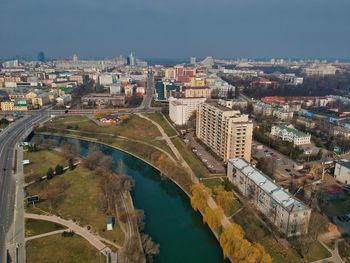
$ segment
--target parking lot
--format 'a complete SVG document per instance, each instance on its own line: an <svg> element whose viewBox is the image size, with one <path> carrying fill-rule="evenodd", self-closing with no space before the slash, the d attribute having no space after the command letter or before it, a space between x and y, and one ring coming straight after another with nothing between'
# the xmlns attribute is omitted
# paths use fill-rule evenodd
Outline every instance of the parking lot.
<svg viewBox="0 0 350 263"><path fill-rule="evenodd" d="M204 147L195 140L192 135L188 134L186 134L185 139L185 143L190 146L192 150L207 168L211 173L225 173L225 169L222 163L214 158L210 153L206 151Z"/></svg>
<svg viewBox="0 0 350 263"><path fill-rule="evenodd" d="M300 173L295 169L296 167L296 163L292 160L276 151L270 148L255 141L253 141L252 152L252 156L255 161L259 160L261 158L266 158L274 162L276 167L274 176L278 179L283 179L288 178L292 176L300 176Z"/></svg>

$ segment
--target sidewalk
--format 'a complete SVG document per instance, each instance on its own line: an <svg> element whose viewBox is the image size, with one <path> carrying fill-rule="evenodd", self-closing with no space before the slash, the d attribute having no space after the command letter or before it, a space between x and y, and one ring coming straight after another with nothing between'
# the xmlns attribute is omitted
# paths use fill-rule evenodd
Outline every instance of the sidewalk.
<svg viewBox="0 0 350 263"><path fill-rule="evenodd" d="M18 146L14 149L17 151L17 164L16 174L14 174L14 178L16 182L16 191L15 202L13 223L9 232L8 233L8 237L9 249L11 257L16 260L16 262L22 263L26 263L25 244L25 237L24 233L25 229L24 210L24 183L23 162L22 164L23 158L23 149Z"/></svg>
<svg viewBox="0 0 350 263"><path fill-rule="evenodd" d="M113 254L110 248L107 247L97 236L90 232L86 229L82 227L81 227L72 221L65 220L59 217L55 216L40 215L25 213L25 218L48 221L56 223L65 226L78 235L84 238L99 251L104 255Z"/></svg>

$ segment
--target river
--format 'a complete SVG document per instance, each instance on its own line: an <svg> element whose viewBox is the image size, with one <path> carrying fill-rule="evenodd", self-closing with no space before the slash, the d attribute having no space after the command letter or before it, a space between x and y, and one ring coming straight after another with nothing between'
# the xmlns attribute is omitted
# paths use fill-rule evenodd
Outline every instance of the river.
<svg viewBox="0 0 350 263"><path fill-rule="evenodd" d="M115 163L124 162L126 173L134 179L135 185L132 195L135 208L144 210L145 214L145 227L144 232L150 235L154 241L160 244L160 254L155 258L154 263L218 263L223 262L228 263L229 261L223 259L222 251L218 242L208 226L203 223L200 213L193 211L190 205L190 201L186 194L170 180L161 179L159 171L143 161L126 153L104 145L99 145L101 151L112 156ZM79 139L81 148L81 155L86 156L90 143ZM77 141L77 139L70 139L54 136L49 136L50 139L63 140L67 140L71 142Z"/></svg>

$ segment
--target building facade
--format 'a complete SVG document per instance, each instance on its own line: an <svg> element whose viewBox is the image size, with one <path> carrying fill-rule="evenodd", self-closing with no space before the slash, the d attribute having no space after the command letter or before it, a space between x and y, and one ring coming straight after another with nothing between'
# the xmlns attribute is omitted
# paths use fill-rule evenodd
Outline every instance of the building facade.
<svg viewBox="0 0 350 263"><path fill-rule="evenodd" d="M311 142L311 136L310 134L306 134L298 130L291 126L284 125L281 125L277 126L272 126L271 131L271 135L275 136L279 138L284 141L287 141L292 142L296 146L310 144Z"/></svg>
<svg viewBox="0 0 350 263"><path fill-rule="evenodd" d="M297 236L308 233L308 227L311 214L311 209L306 206L287 191L270 180L267 176L244 160L239 158L235 158L228 161L227 174L228 179L235 185L244 196L249 198L256 208L258 210L282 233L287 237Z"/></svg>
<svg viewBox="0 0 350 263"><path fill-rule="evenodd" d="M206 103L203 103L198 106L196 124L196 134L199 139L208 146L220 157L225 161L231 158L238 157L243 158L250 162L251 154L252 137L253 123L248 119L248 115L241 114L240 111L230 109L215 102L210 102Z"/></svg>
<svg viewBox="0 0 350 263"><path fill-rule="evenodd" d="M172 96L169 100L169 115L171 120L177 125L186 125L188 121L191 116L196 110L199 104L205 102L207 98L184 98L180 99L172 98Z"/></svg>
<svg viewBox="0 0 350 263"><path fill-rule="evenodd" d="M184 87L183 89L185 98L210 98L211 96L211 92L210 88L203 86L199 86L201 87Z"/></svg>
<svg viewBox="0 0 350 263"><path fill-rule="evenodd" d="M345 184L350 184L350 161L348 160L343 160L336 163L334 173L334 177L337 181L342 183Z"/></svg>

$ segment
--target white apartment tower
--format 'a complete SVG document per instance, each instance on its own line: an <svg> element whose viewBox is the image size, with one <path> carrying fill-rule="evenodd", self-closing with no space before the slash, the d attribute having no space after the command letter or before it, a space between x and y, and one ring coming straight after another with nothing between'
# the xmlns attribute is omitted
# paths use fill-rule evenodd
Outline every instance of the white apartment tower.
<svg viewBox="0 0 350 263"><path fill-rule="evenodd" d="M206 98L187 98L177 99L172 97L170 98L169 99L169 115L171 120L177 125L186 125L188 121L191 116L196 110L199 104L200 104L206 101Z"/></svg>
<svg viewBox="0 0 350 263"><path fill-rule="evenodd" d="M238 111L228 107L230 103L226 104L224 100L219 103L213 102L209 102L200 104L197 111L196 136L214 152L226 162L228 160L232 158L242 158L250 162L251 156L252 135L253 127L253 123L248 119L248 115L242 114Z"/></svg>

